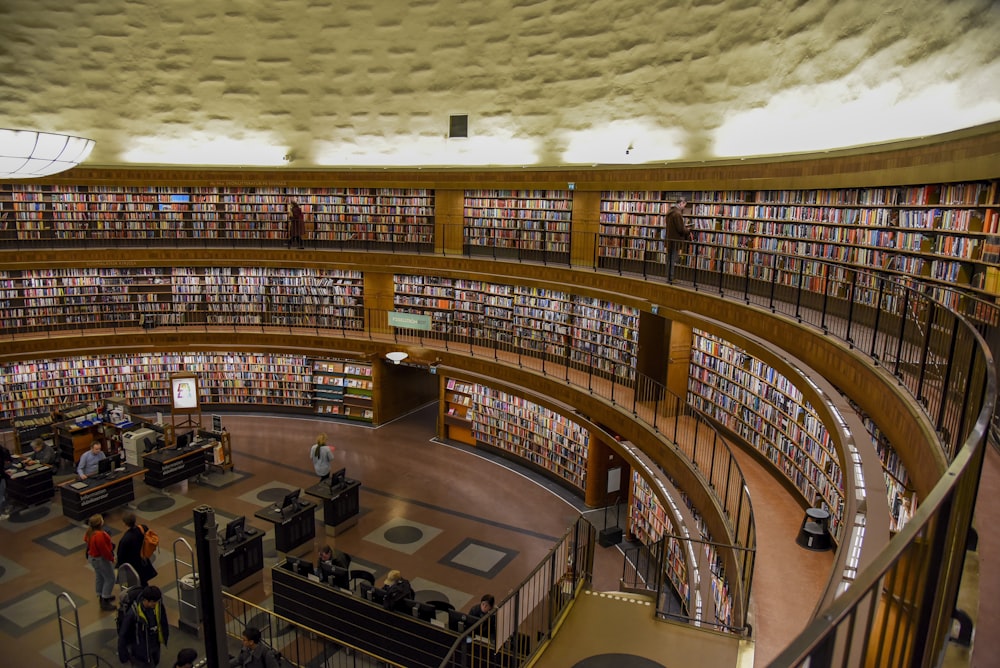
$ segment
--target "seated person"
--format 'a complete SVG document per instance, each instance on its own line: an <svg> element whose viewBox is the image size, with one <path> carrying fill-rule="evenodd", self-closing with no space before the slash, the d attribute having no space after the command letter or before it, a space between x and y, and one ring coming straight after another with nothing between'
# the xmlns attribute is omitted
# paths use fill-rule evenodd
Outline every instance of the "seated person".
<svg viewBox="0 0 1000 668"><path fill-rule="evenodd" d="M386 577L383 586L385 593L385 597L383 603L383 607L388 610L408 611L400 603L406 599L415 600L415 593L408 580L402 577L400 571L396 570L391 570Z"/></svg>
<svg viewBox="0 0 1000 668"><path fill-rule="evenodd" d="M476 623L480 619L488 615L494 609L495 603L495 599L493 595L484 593L479 602L472 607L467 614L470 626ZM495 617L492 617L479 628L479 634L488 636L492 638L495 634Z"/></svg>
<svg viewBox="0 0 1000 668"><path fill-rule="evenodd" d="M328 545L324 545L319 552L317 564L315 571L315 575L321 575L323 570L324 565L328 566L335 566L344 569L349 569L351 559L350 555L335 549Z"/></svg>
<svg viewBox="0 0 1000 668"><path fill-rule="evenodd" d="M98 473L100 461L107 457L102 450L100 442L95 441L91 446L91 449L83 454L80 459L77 469L77 473L81 479L85 479Z"/></svg>
<svg viewBox="0 0 1000 668"><path fill-rule="evenodd" d="M229 658L229 667L266 668L279 668L279 662L274 652L262 642L262 634L258 628L251 626L247 626L242 635L242 647L238 656Z"/></svg>
<svg viewBox="0 0 1000 668"><path fill-rule="evenodd" d="M53 448L40 438L36 438L31 442L32 452L26 460L28 464L36 463L51 466L56 465L57 459L57 453Z"/></svg>

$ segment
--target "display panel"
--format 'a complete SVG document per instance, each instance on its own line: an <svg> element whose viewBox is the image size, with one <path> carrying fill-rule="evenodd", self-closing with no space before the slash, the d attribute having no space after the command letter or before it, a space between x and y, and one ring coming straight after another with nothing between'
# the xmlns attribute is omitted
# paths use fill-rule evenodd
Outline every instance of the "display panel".
<svg viewBox="0 0 1000 668"><path fill-rule="evenodd" d="M172 407L174 412L195 412L199 410L199 395L197 377L192 375L184 376L171 376L171 395Z"/></svg>

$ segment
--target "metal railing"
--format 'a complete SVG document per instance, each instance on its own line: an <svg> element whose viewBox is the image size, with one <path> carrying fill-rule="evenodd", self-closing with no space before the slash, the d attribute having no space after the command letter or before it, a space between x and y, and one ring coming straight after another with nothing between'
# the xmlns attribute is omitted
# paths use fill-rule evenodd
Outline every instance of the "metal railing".
<svg viewBox="0 0 1000 668"><path fill-rule="evenodd" d="M612 266L598 255L596 239L592 270L643 276L646 280L663 281L675 268L677 284L789 317L816 330L817 335L835 338L890 372L924 409L938 433L940 446L950 463L949 471L884 553L836 601L783 656L793 662L819 660L821 654L842 665L867 655L887 664L927 665L943 646L961 572L964 537L969 525L987 430L997 400L994 360L982 333L996 340L997 307L937 284L923 284L897 274L759 250L691 244L678 267L670 267L668 253L631 265ZM635 396L633 384L586 370L589 391L603 384L612 401ZM547 360L568 378L575 365L531 356L505 345L504 354L545 373ZM495 261L540 261L534 253L504 252ZM435 338L426 333L398 334L395 339L425 342ZM478 354L472 346L442 336L438 342ZM367 323L367 336L391 330L384 323ZM569 266L569 255L558 254L542 261ZM29 247L63 246L55 240L37 239ZM974 326L954 309L956 305L976 315ZM447 255L452 243L445 243L434 252ZM950 307L931 296L948 294ZM474 249L463 249L462 255L481 257ZM354 337L358 332L344 328L340 334ZM952 566L942 570L930 566L941 562ZM918 567L928 569L928 578L920 577ZM423 248L406 248L404 252L424 252Z"/></svg>
<svg viewBox="0 0 1000 668"><path fill-rule="evenodd" d="M441 662L441 668L485 668L501 665L507 668L517 668L528 665L553 632L582 588L591 581L597 530L581 516L567 530L539 563L514 591L497 603L493 611L461 631ZM227 637L239 639L248 625L260 630L263 644L280 654L282 665L301 667L322 665L331 668L354 668L378 665L406 667L386 657L365 650L339 636L326 634L299 624L270 610L223 592L224 621ZM404 644L405 638L385 638L385 643Z"/></svg>

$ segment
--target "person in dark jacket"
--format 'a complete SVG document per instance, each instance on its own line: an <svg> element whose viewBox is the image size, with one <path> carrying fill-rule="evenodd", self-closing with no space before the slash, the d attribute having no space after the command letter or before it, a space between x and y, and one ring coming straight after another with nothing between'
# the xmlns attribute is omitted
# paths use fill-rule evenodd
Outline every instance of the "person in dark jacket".
<svg viewBox="0 0 1000 668"><path fill-rule="evenodd" d="M155 586L147 586L130 608L126 611L119 631L118 648L119 660L123 663L131 662L133 668L154 668L158 666L161 654L161 648L167 645L169 634L169 625L167 620L160 589Z"/></svg>
<svg viewBox="0 0 1000 668"><path fill-rule="evenodd" d="M681 251L685 241L689 241L693 238L693 234L687 227L684 219L683 212L687 205L687 199L682 197L677 201L675 205L670 207L665 220L666 234L668 242L668 279L672 282L676 267L680 260Z"/></svg>
<svg viewBox="0 0 1000 668"><path fill-rule="evenodd" d="M117 569L127 563L134 568L139 578L139 584L145 588L149 581L157 576L158 572L149 560L142 559L141 554L145 530L149 530L147 526L138 524L134 512L125 512L122 519L127 528L119 540L117 561L115 565Z"/></svg>
<svg viewBox="0 0 1000 668"><path fill-rule="evenodd" d="M298 248L303 249L303 239L305 232L305 226L303 214L301 207L297 202L293 201L290 206L288 225L288 248L291 248L293 243L297 240L298 244Z"/></svg>
<svg viewBox="0 0 1000 668"><path fill-rule="evenodd" d="M279 668L279 663L273 651L261 642L261 633L256 627L247 626L244 631L242 637L243 646L238 656L231 659L229 665L233 667L246 668Z"/></svg>
<svg viewBox="0 0 1000 668"><path fill-rule="evenodd" d="M415 593L409 581L402 577L400 571L396 570L391 570L387 575L384 581L383 588L386 591L383 603L383 607L388 610L405 610L401 606L401 602L406 599L415 599Z"/></svg>
<svg viewBox="0 0 1000 668"><path fill-rule="evenodd" d="M495 597L490 594L484 594L478 603L474 604L467 614L470 620L470 625L473 624L481 618L485 617L491 613L495 605ZM495 636L495 623L496 619L495 616L489 618L480 628L479 633L491 638Z"/></svg>

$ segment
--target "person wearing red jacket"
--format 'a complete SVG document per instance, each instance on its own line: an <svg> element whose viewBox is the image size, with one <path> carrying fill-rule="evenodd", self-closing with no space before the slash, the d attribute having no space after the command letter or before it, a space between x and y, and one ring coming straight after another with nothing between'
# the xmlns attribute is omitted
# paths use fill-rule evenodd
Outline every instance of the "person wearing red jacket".
<svg viewBox="0 0 1000 668"><path fill-rule="evenodd" d="M115 603L113 588L115 583L114 564L114 545L109 534L104 528L104 520L102 514L95 514L89 518L87 531L84 538L87 560L95 570L95 582L96 590L100 600L100 605L103 610L115 610Z"/></svg>

